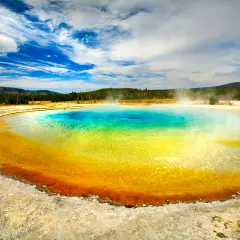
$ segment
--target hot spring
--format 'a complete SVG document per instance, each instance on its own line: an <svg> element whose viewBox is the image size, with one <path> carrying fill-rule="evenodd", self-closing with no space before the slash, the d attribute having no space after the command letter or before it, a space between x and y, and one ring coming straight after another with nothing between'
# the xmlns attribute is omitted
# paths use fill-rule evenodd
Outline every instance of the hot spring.
<svg viewBox="0 0 240 240"><path fill-rule="evenodd" d="M68 196L86 196L97 195L100 200L126 206L159 205L166 203L222 200L232 197L240 190L240 113L232 111L186 107L163 106L153 107L137 107L112 105L112 106L91 107L78 110L56 110L26 113L8 117L7 122L10 127L0 133L0 154L1 172L8 175L37 185L39 189Z"/></svg>

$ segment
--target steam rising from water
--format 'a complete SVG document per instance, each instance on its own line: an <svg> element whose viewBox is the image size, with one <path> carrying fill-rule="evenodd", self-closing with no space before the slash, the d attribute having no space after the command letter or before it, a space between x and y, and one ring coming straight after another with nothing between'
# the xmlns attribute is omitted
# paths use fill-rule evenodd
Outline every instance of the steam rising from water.
<svg viewBox="0 0 240 240"><path fill-rule="evenodd" d="M191 89L179 89L175 90L175 97L177 101L177 103L182 105L186 105L194 103L205 104L209 104L211 98L216 98L224 104L230 105L235 102L238 94L237 90L231 89L231 91L224 91L224 95L223 93L221 94L217 92L217 90L212 89L208 89L197 90Z"/></svg>

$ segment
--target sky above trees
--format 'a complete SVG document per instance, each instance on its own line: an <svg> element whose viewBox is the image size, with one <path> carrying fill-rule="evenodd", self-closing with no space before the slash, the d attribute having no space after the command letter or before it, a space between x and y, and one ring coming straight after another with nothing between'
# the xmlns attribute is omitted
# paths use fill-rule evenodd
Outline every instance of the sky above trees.
<svg viewBox="0 0 240 240"><path fill-rule="evenodd" d="M5 0L0 0L0 86L19 87L29 89L48 89L61 92L84 91L108 87L127 87L157 89L210 86L239 81L240 71L240 0L234 0L130 0Z"/></svg>

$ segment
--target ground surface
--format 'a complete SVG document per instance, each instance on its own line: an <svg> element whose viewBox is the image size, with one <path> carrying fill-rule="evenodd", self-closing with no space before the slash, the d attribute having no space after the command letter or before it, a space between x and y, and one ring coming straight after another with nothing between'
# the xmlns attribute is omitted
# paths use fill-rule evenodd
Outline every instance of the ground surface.
<svg viewBox="0 0 240 240"><path fill-rule="evenodd" d="M60 196L49 196L45 193L38 191L32 186L7 178L0 176L0 239L108 239L204 239L240 239L240 199L235 199L224 202L168 205L157 207L128 208L122 207L117 207L106 204L100 203L95 199L72 198Z"/></svg>

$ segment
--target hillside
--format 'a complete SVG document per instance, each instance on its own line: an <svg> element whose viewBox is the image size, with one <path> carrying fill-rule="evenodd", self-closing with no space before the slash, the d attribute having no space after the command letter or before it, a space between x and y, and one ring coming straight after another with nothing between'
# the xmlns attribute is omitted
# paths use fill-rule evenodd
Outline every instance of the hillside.
<svg viewBox="0 0 240 240"><path fill-rule="evenodd" d="M210 96L216 96L220 99L224 99L228 100L232 99L236 99L240 100L240 82L233 82L235 83L231 83L223 85L212 87L199 88L191 89L186 92L188 92L187 95L193 98L197 98L199 97L206 98Z"/></svg>
<svg viewBox="0 0 240 240"><path fill-rule="evenodd" d="M236 82L228 84L214 87L210 87L189 89L183 89L157 90L126 88L106 88L93 91L85 92L79 92L81 93L74 92L66 94L62 94L47 90L27 90L16 88L0 87L0 104L19 104L28 103L28 101L50 101L54 102L67 101L86 101L107 100L122 100L145 99L172 99L180 97L186 97L192 99L208 99L211 97L216 97L219 99L231 100L234 99L240 100L240 82Z"/></svg>
<svg viewBox="0 0 240 240"><path fill-rule="evenodd" d="M183 94L193 99L198 98L208 98L211 96L216 96L220 98L235 99L240 99L240 82L236 82L227 84L213 87L208 87L188 89L177 89L159 90L155 90L143 89L145 90L130 88L109 88L101 89L93 91L81 93L81 99L85 100L90 99L104 99L108 100L115 99L122 99L126 100L135 99L168 99L177 98L178 96Z"/></svg>
<svg viewBox="0 0 240 240"><path fill-rule="evenodd" d="M44 94L42 95L49 94L59 94L59 93L47 90L26 90L18 88L8 87L0 87L0 93L17 94Z"/></svg>
<svg viewBox="0 0 240 240"><path fill-rule="evenodd" d="M227 84L223 85L217 86L214 88L220 89L224 89L229 88L227 89L236 88L234 89L239 88L240 88L240 82L235 82Z"/></svg>

